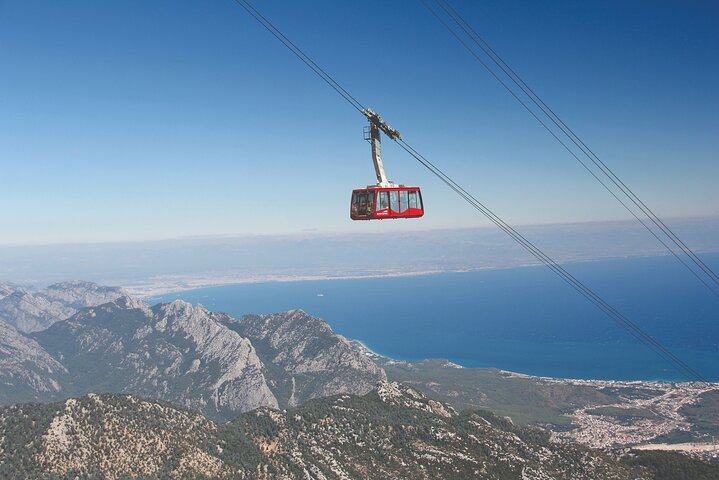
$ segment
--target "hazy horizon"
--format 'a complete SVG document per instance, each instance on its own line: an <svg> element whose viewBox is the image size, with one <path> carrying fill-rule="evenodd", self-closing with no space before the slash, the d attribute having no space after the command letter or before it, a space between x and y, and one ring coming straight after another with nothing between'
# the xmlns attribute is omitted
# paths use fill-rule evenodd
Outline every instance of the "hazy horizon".
<svg viewBox="0 0 719 480"><path fill-rule="evenodd" d="M241 283L254 280L380 276L535 265L539 262L497 228L467 228L358 235L349 233L306 233L295 235L256 235L185 238L151 241L0 247L0 279L21 284L44 285L62 280L79 279L114 285L151 287L161 285L203 286L220 283ZM638 223L629 221L524 226L518 229L554 259L562 263L618 257L668 255L667 251ZM719 251L719 216L671 220L670 225L697 253ZM690 275L682 269L678 275Z"/></svg>

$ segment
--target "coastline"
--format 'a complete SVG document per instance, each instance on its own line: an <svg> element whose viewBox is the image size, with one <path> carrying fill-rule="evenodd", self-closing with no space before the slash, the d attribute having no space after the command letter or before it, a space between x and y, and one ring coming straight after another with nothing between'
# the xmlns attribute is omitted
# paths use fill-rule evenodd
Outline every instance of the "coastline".
<svg viewBox="0 0 719 480"><path fill-rule="evenodd" d="M166 280L162 280L161 277L144 282L138 282L121 285L119 286L131 295L142 299L146 299L164 295L216 287L270 283L286 283L312 281L378 279L385 278L396 278L434 275L446 273L465 273L498 269L493 267L481 268L453 269L422 270L406 272L395 272L339 275L275 275L271 274L265 275L251 275L247 276L233 275L212 277L196 276L184 276L170 277Z"/></svg>
<svg viewBox="0 0 719 480"><path fill-rule="evenodd" d="M711 436L704 430L709 417L703 420L697 417L696 406L706 402L714 402L719 390L719 383L642 381L582 380L528 375L505 370L477 367L460 367L444 359L429 359L418 362L398 361L382 357L375 360L386 370L390 379L402 382L450 404L455 402L458 409L474 408L485 409L523 423L538 425L550 431L552 442L580 444L593 448L625 448L645 450L672 450L707 460L717 459L719 451ZM367 350L367 355L378 355Z"/></svg>
<svg viewBox="0 0 719 480"><path fill-rule="evenodd" d="M375 279L426 276L450 273L468 273L484 271L507 270L537 267L544 266L540 261L531 261L516 263L460 267L441 267L412 270L356 271L356 272L289 274L270 273L262 274L244 274L238 273L228 274L160 275L151 277L147 279L128 282L120 282L119 286L135 297L145 299L170 294L215 287L269 283L285 283L314 281ZM669 253L655 253L599 256L587 258L582 257L560 261L561 265L581 264L615 260L668 257ZM713 250L700 252L703 253L719 253Z"/></svg>
<svg viewBox="0 0 719 480"><path fill-rule="evenodd" d="M392 365L402 365L411 367L426 363L437 363L444 367L467 370L496 371L499 376L509 379L514 378L549 383L571 384L577 386L610 387L621 385L626 387L633 386L644 386L671 385L679 387L689 387L703 384L699 381L681 381L662 379L642 379L626 380L604 379L589 379L535 375L512 371L496 367L480 367L461 364L446 358L425 358L418 360L411 360L395 358L374 350L364 342L356 339L344 338L370 358ZM714 382L702 382L707 386L712 386L709 390L714 389L719 389L719 381Z"/></svg>

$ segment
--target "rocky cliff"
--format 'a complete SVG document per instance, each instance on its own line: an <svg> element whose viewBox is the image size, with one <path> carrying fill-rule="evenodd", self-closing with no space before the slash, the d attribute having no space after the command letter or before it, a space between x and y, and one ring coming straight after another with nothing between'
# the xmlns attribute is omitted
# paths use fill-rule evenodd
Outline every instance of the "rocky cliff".
<svg viewBox="0 0 719 480"><path fill-rule="evenodd" d="M12 326L0 320L0 405L22 401L44 401L55 400L63 393L61 383L67 373L66 369L34 340L24 335Z"/></svg>
<svg viewBox="0 0 719 480"><path fill-rule="evenodd" d="M361 395L371 390L378 381L386 379L384 371L366 355L343 337L334 333L327 323L300 310L267 315L247 315L238 320L232 319L228 326L251 340L264 364L267 377L276 396L282 406L295 406L309 399L343 393Z"/></svg>
<svg viewBox="0 0 719 480"><path fill-rule="evenodd" d="M277 406L277 401L268 386L262 371L262 364L250 341L225 326L229 319L228 315L210 312L201 306L195 307L180 301L151 307L141 301L125 296L104 305L83 310L69 318L33 335L44 348L67 368L69 375L67 390L76 393L99 392L127 392L165 400L219 417L230 416L262 406Z"/></svg>

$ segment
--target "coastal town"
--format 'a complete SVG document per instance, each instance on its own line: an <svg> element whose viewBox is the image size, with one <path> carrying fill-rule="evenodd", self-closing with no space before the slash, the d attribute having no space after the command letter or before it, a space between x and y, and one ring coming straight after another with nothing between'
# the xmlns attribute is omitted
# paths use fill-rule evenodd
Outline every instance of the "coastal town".
<svg viewBox="0 0 719 480"><path fill-rule="evenodd" d="M683 382L619 381L558 379L534 377L537 381L550 384L585 386L617 394L620 401L605 405L581 406L567 415L571 420L573 428L562 431L552 431L554 440L575 442L594 448L629 447L644 450L672 450L711 460L719 460L719 445L716 437L699 430L695 419L690 419L686 412L687 407L699 404L703 395L712 392L715 396L719 390L719 385ZM682 442L668 441L682 434L694 440Z"/></svg>

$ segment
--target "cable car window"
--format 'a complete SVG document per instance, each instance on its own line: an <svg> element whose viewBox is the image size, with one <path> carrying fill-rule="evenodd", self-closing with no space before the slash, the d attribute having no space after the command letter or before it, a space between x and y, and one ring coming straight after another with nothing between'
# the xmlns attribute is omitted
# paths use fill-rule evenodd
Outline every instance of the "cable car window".
<svg viewBox="0 0 719 480"><path fill-rule="evenodd" d="M412 191L408 192L408 204L409 208L416 209L420 207L418 207L417 196L417 192L415 191Z"/></svg>
<svg viewBox="0 0 719 480"><path fill-rule="evenodd" d="M374 193L373 191L369 191L366 195L367 195L367 213L371 215L374 211Z"/></svg>
<svg viewBox="0 0 719 480"><path fill-rule="evenodd" d="M391 191L390 194L390 209L395 212L399 212L399 199L398 192L396 191Z"/></svg>
<svg viewBox="0 0 719 480"><path fill-rule="evenodd" d="M362 215L366 215L368 214L367 203L367 194L363 192L359 194L359 214Z"/></svg>
<svg viewBox="0 0 719 480"><path fill-rule="evenodd" d="M353 192L352 196L351 205L351 213L354 215L358 214L358 207L359 201L357 192Z"/></svg>
<svg viewBox="0 0 719 480"><path fill-rule="evenodd" d="M383 210L388 208L389 206L388 192L379 192L378 195L379 198L378 203L378 210Z"/></svg>
<svg viewBox="0 0 719 480"><path fill-rule="evenodd" d="M400 210L398 211L402 212L406 211L408 208L408 192L406 191L400 191L399 196Z"/></svg>

